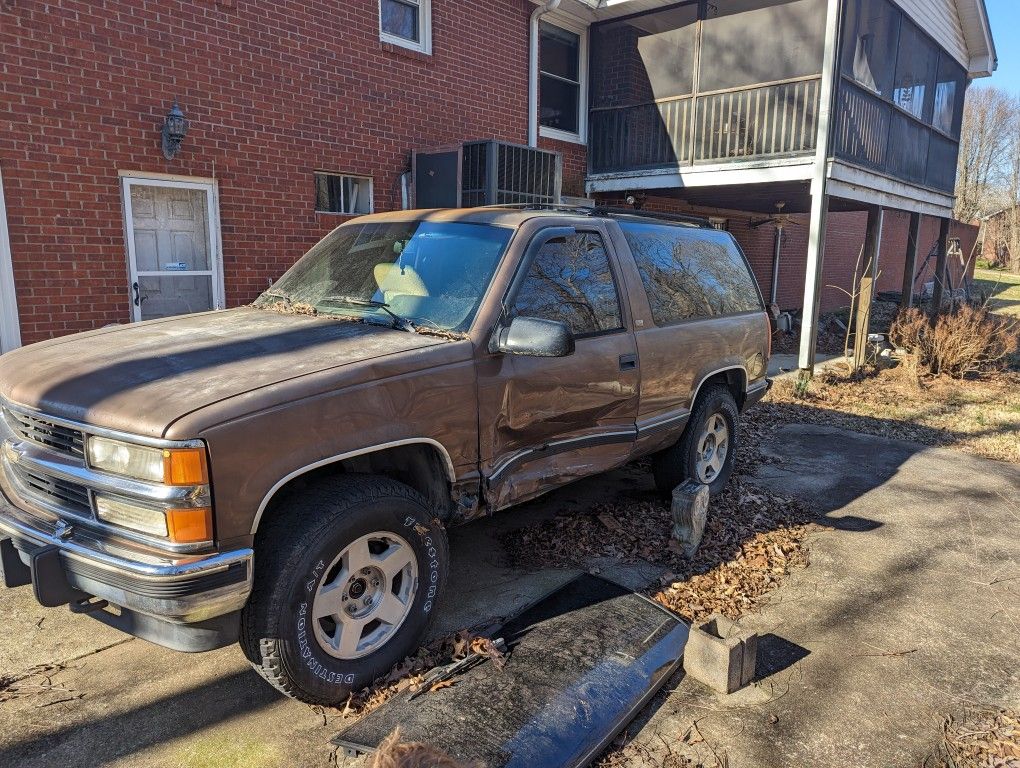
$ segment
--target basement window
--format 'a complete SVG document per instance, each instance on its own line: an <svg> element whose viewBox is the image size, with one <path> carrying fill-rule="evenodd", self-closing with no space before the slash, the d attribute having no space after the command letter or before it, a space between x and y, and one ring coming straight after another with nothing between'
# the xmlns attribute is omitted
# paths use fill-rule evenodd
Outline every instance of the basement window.
<svg viewBox="0 0 1020 768"><path fill-rule="evenodd" d="M431 54L431 0L379 0L380 28L380 40L427 54Z"/></svg>
<svg viewBox="0 0 1020 768"><path fill-rule="evenodd" d="M316 199L315 212L353 215L370 214L373 209L372 179L367 177L319 172L314 173Z"/></svg>

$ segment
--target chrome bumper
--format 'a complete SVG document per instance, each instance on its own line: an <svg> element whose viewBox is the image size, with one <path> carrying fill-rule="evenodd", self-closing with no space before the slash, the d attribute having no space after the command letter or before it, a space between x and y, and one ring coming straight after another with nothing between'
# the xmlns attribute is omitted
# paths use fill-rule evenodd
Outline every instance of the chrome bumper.
<svg viewBox="0 0 1020 768"><path fill-rule="evenodd" d="M36 596L61 593L48 591L52 585L36 583L41 578L33 567L33 560L43 552L56 553L67 583L72 589L130 611L175 623L198 623L237 611L244 605L251 591L253 551L248 548L203 555L167 555L129 549L99 538L94 532L59 521L45 521L17 508L0 495L0 539L10 539L23 564L31 569Z"/></svg>

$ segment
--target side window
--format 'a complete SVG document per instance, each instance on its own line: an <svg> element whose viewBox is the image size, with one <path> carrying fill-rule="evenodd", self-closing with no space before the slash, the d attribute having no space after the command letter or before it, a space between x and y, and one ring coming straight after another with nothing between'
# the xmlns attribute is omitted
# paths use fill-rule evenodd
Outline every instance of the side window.
<svg viewBox="0 0 1020 768"><path fill-rule="evenodd" d="M553 239L544 245L536 257L514 303L511 315L556 320L567 323L576 336L588 335L622 328L620 304L605 245L598 233L579 233L570 237Z"/></svg>
<svg viewBox="0 0 1020 768"><path fill-rule="evenodd" d="M656 324L661 326L684 320L734 314L762 310L762 302L753 276L730 235L720 231L671 225L621 222L621 227L637 264Z"/></svg>

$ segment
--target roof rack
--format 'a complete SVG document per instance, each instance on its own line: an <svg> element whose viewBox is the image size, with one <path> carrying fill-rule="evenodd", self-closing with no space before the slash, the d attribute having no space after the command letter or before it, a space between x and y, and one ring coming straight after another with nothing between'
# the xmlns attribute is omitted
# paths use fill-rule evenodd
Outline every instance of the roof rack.
<svg viewBox="0 0 1020 768"><path fill-rule="evenodd" d="M480 207L491 209L522 210L539 210L556 211L576 213L581 213L585 215L593 215L595 208L593 206L568 205L555 203L506 203L502 204L491 204Z"/></svg>
<svg viewBox="0 0 1020 768"><path fill-rule="evenodd" d="M713 228L709 218L688 214L680 214L639 210L628 208L608 206L599 206L593 209L593 215L600 216L638 218L636 219L654 219L696 226L704 228Z"/></svg>
<svg viewBox="0 0 1020 768"><path fill-rule="evenodd" d="M543 203L506 203L487 205L481 207L492 209L521 210L538 210L579 214L588 216L609 217L623 217L639 219L652 219L707 228L713 228L709 218L688 214L680 214L639 210L631 208L598 205L592 206Z"/></svg>

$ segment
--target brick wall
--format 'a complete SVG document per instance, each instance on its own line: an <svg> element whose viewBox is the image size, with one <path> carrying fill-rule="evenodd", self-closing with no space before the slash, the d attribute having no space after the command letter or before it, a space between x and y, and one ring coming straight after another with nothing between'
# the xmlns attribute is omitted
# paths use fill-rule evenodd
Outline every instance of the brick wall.
<svg viewBox="0 0 1020 768"><path fill-rule="evenodd" d="M863 212L832 212L828 215L821 301L822 312L850 304L846 291L851 291L860 255L866 232L867 214ZM727 219L727 227L741 245L767 299L770 293L775 230L770 223L753 229L751 222L765 217L761 214L691 207L672 199L649 197L644 206L647 210L691 213L708 216L719 216ZM806 215L795 215L785 231L780 262L777 302L784 311L802 307L807 254L808 224ZM901 291L910 214L887 209L884 219L879 264L878 290L883 291ZM922 216L918 271L938 236L938 219ZM954 221L951 226L950 237L959 237L965 260L972 254L979 229L972 225ZM933 257L916 282L915 292L933 277L935 262ZM958 261L949 260L953 284L959 286L963 267ZM972 277L974 264L971 257L968 274Z"/></svg>
<svg viewBox="0 0 1020 768"><path fill-rule="evenodd" d="M433 2L433 56L426 56L379 42L377 0L285 0L269 3L246 0L65 0L49 3L21 0L0 4L0 147L24 343L130 319L119 171L157 172L218 179L227 304L248 302L320 236L341 222L337 216L314 213L314 169L373 175L377 211L399 207L399 175L408 168L411 149L489 137L526 142L528 18L532 5L526 0ZM160 126L175 97L191 122L182 152L170 163L160 154ZM580 167L572 155L568 175L575 180Z"/></svg>
<svg viewBox="0 0 1020 768"><path fill-rule="evenodd" d="M230 307L249 301L343 217L314 213L313 170L372 175L376 211L400 207L399 177L409 166L411 149L448 145L480 137L524 143L527 135L528 19L533 6L528 0L433 1L433 56L378 42L377 1L289 0L265 4L247 0L63 0L52 2L0 2L0 164L3 170L23 340L28 343L131 318L119 171L213 178L218 182L226 298ZM824 283L848 287L864 233L863 214L832 214L830 218ZM801 305L807 227L800 216L784 244L779 299L785 309ZM729 212L731 230L743 244L766 291L771 268L772 228L750 229L747 214ZM905 215L889 214L883 244L881 289L899 288L906 229ZM583 145L541 138L540 145L563 153L563 192L582 196L587 157ZM191 123L182 151L173 162L162 158L159 133L165 114L176 97ZM847 301L837 289L826 287L822 304L829 309ZM925 251L935 238L936 222L928 220L922 235ZM968 254L976 230L958 225ZM676 207L675 200L651 201L650 206Z"/></svg>

